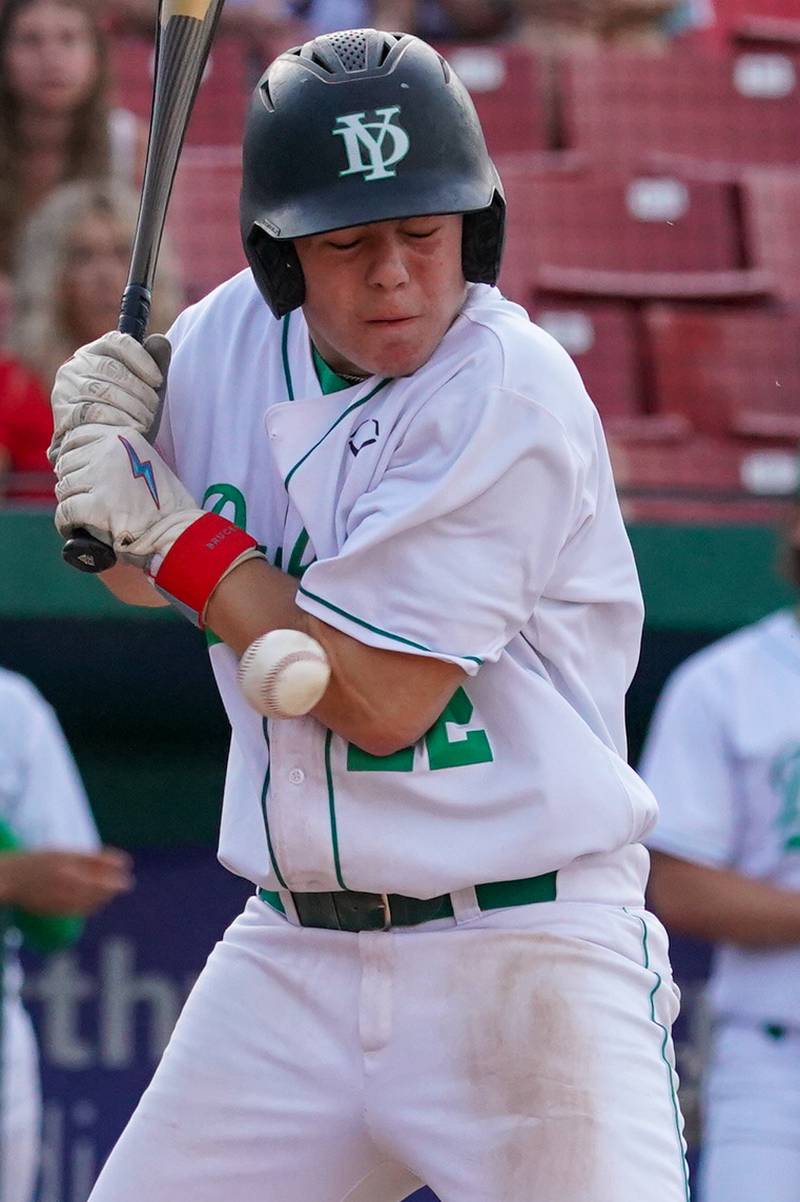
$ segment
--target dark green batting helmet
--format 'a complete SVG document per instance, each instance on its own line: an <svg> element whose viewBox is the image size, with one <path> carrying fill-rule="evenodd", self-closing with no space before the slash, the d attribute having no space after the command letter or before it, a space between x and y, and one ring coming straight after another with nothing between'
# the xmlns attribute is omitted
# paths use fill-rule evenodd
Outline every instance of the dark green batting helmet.
<svg viewBox="0 0 800 1202"><path fill-rule="evenodd" d="M245 252L259 289L278 318L303 303L306 285L292 239L377 221L433 214L464 213L462 267L466 280L494 284L499 273L505 217L505 200L499 176L489 156L477 114L466 89L444 59L429 44L411 35L362 29L328 34L281 54L265 71L254 91L245 127L240 218Z"/></svg>

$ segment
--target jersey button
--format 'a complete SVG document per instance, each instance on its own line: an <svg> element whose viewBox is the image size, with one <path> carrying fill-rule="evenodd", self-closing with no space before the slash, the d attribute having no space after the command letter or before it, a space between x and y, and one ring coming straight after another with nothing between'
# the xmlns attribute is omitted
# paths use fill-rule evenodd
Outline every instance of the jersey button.
<svg viewBox="0 0 800 1202"><path fill-rule="evenodd" d="M301 784L305 779L305 774L301 768L294 768L289 771L288 776L290 783L297 785Z"/></svg>

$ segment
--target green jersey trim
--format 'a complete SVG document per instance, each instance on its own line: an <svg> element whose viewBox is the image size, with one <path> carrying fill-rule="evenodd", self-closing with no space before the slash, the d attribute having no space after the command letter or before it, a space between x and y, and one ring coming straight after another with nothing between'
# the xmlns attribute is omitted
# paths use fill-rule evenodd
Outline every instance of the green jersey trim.
<svg viewBox="0 0 800 1202"><path fill-rule="evenodd" d="M307 589L301 584L298 591L312 600L317 602L332 611L360 626L372 632L418 650L438 654L432 648L378 627L348 612ZM469 660L480 666L484 663L482 658L472 655L465 655L450 653L445 653L455 658Z"/></svg>
<svg viewBox="0 0 800 1202"><path fill-rule="evenodd" d="M642 929L643 967L653 973L655 981L649 995L650 1021L662 1032L660 1055L667 1071L668 1083L679 1152L681 1159L685 1202L690 1202L690 1194L688 1170L681 1132L680 1115L677 1099L673 1069L666 1055L666 1050L669 1039L669 1033L666 1027L657 1020L655 1010L655 996L662 983L661 975L654 969L650 969L647 926L639 915L635 915ZM627 907L623 907L624 912L631 914Z"/></svg>
<svg viewBox="0 0 800 1202"><path fill-rule="evenodd" d="M286 882L280 871L274 851L270 830L268 813L267 798L269 789L271 765L268 763L266 770L261 792L261 807L269 856L273 870L282 888L287 889ZM263 732L268 751L271 756L268 728L268 721L265 717L262 724Z"/></svg>
<svg viewBox="0 0 800 1202"><path fill-rule="evenodd" d="M328 728L325 744L325 765L328 795L332 846L336 876L337 881L341 889L347 890L348 888L343 879L341 869L335 801L335 797L331 759L331 748L333 732Z"/></svg>
<svg viewBox="0 0 800 1202"><path fill-rule="evenodd" d="M365 404L370 400L392 381L388 378L383 380L366 396L354 402L344 410L320 438L302 457L291 469L283 481L286 489L292 477L298 469L332 432L341 421L357 408Z"/></svg>
<svg viewBox="0 0 800 1202"><path fill-rule="evenodd" d="M282 357L284 374L288 397L292 402L295 398L288 354L288 344L289 324L291 313L287 313L283 319L282 342Z"/></svg>

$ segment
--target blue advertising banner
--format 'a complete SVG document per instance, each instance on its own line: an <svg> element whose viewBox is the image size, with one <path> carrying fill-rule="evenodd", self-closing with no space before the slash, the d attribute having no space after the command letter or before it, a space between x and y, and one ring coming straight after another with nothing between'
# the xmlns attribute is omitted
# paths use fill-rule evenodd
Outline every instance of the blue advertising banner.
<svg viewBox="0 0 800 1202"><path fill-rule="evenodd" d="M208 850L174 849L136 854L136 892L113 904L89 922L78 946L46 958L26 956L25 999L39 1035L45 1100L44 1151L38 1202L85 1202L100 1168L152 1074L181 1007L212 946L244 904L253 887L223 870ZM695 1045L704 1041L695 1003L705 966L703 949L675 947L678 972L686 1003L675 1037L690 1111L702 1056ZM415 1193L413 1202L437 1202L430 1190Z"/></svg>
<svg viewBox="0 0 800 1202"><path fill-rule="evenodd" d="M25 1000L39 1036L45 1104L43 1161L37 1202L85 1202L100 1168L153 1073L181 1007L214 944L244 904L253 887L225 871L207 849L172 849L136 853L136 892L117 901L87 923L83 938L75 948L46 957L25 956ZM416 1193L413 1202L437 1202L429 1190Z"/></svg>

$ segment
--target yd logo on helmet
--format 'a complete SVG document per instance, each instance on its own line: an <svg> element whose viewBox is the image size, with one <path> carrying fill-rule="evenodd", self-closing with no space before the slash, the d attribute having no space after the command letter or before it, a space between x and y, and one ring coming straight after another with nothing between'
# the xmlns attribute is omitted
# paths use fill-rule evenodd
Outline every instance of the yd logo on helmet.
<svg viewBox="0 0 800 1202"><path fill-rule="evenodd" d="M381 120L366 122L367 112L359 112L338 117L337 121L344 128L334 128L332 132L343 137L348 158L348 168L339 172L340 176L364 172L364 181L389 178L397 174L391 169L406 156L410 148L410 140L408 134L400 125L392 123L392 118L401 111L399 105L394 107L375 110L374 115ZM388 157L383 156L387 133L391 139L391 150ZM368 162L363 161L364 151L369 157Z"/></svg>

